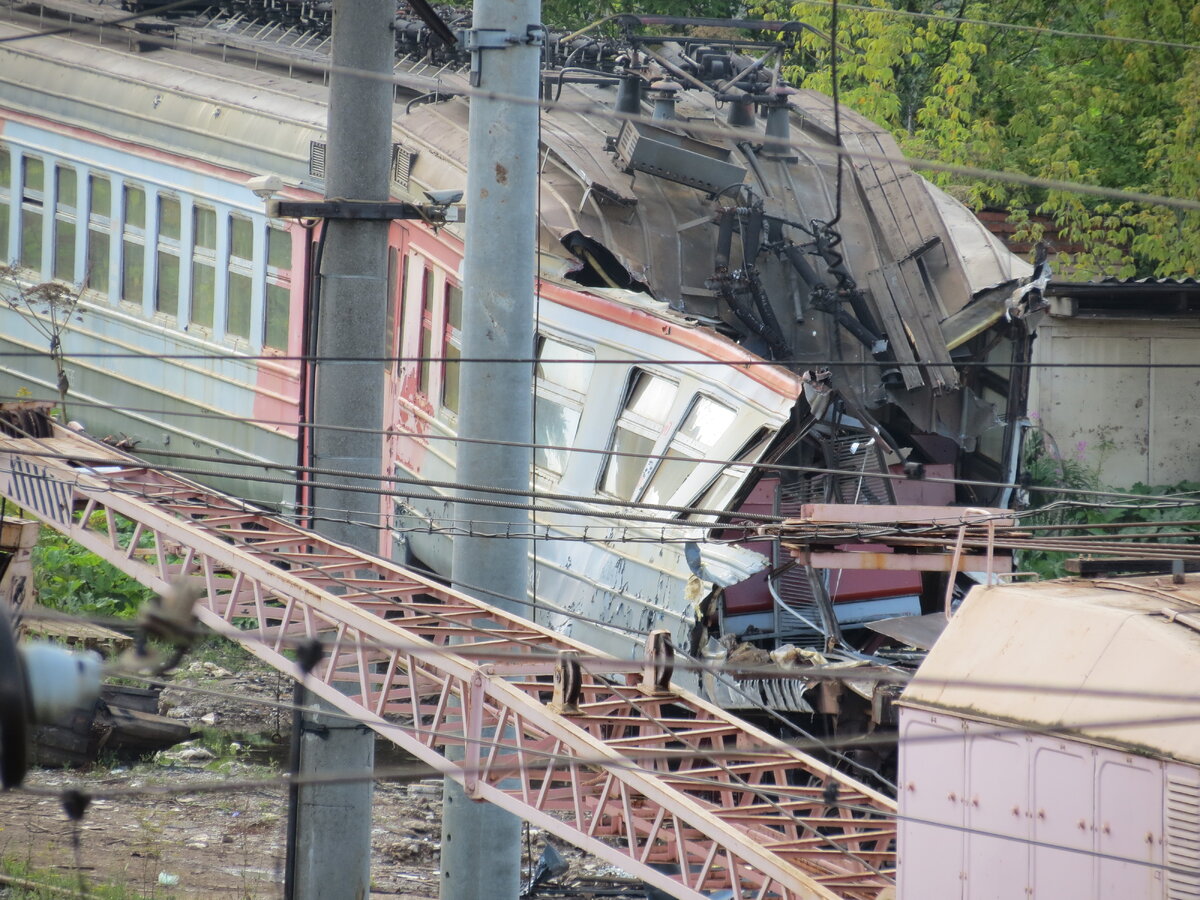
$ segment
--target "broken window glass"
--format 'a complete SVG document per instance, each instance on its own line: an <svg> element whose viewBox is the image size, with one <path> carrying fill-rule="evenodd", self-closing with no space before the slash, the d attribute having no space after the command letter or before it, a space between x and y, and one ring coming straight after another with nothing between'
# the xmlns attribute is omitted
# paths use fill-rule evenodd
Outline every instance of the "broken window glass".
<svg viewBox="0 0 1200 900"><path fill-rule="evenodd" d="M616 424L611 449L613 454L607 461L601 479L601 492L627 500L633 500L648 464L648 457L653 454L656 443L663 432L679 386L663 377L634 368L623 410Z"/></svg>
<svg viewBox="0 0 1200 900"><path fill-rule="evenodd" d="M718 476L696 501L686 504L699 509L725 509L731 501L742 482L752 471L752 465L760 459L776 436L774 431L762 428L743 447L734 458L733 463L725 467ZM715 522L716 516L696 513L686 516L690 522Z"/></svg>
<svg viewBox="0 0 1200 900"><path fill-rule="evenodd" d="M673 437L664 456L653 475L643 497L644 502L669 504L691 474L699 470L694 460L710 457L712 449L724 435L735 418L735 410L704 395L699 395Z"/></svg>

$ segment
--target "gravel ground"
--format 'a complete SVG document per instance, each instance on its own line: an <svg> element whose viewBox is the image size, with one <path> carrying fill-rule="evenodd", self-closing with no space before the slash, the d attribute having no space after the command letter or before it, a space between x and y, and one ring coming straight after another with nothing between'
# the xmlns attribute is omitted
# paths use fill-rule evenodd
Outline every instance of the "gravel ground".
<svg viewBox="0 0 1200 900"><path fill-rule="evenodd" d="M282 782L262 786L250 782L277 782L286 751L291 716L274 705L291 701L291 681L249 657L235 653L186 664L162 695L160 712L191 724L203 737L135 764L101 763L85 771L31 770L23 789L0 794L0 855L63 874L77 873L84 883L121 882L145 898L235 898L241 900L281 897L285 855L287 792ZM428 780L409 784L376 783L373 808L372 898L437 898L441 819L441 781ZM169 793L128 794L92 801L80 823L72 823L63 812L61 793L72 788L84 793L169 788ZM620 876L614 869L558 840L552 841L572 867L569 879ZM528 836L536 857L548 836L535 827ZM379 744L377 754L390 765L400 761ZM220 791L199 791L199 787L223 782Z"/></svg>

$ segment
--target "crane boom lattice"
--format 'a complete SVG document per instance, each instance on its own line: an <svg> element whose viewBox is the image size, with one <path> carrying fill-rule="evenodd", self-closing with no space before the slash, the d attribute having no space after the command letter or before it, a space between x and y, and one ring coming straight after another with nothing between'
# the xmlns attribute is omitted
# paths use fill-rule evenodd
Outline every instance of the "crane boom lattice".
<svg viewBox="0 0 1200 900"><path fill-rule="evenodd" d="M157 591L182 578L201 585L200 620L283 672L301 676L290 652L302 641L321 640L326 655L307 678L311 691L462 784L470 797L497 804L677 897L698 899L724 889L736 898L874 900L894 884L895 805L889 798L668 682L670 645L655 639L645 663L618 660L377 557L334 543L245 503L161 470L74 432L46 424L43 437L0 437L0 494Z"/></svg>

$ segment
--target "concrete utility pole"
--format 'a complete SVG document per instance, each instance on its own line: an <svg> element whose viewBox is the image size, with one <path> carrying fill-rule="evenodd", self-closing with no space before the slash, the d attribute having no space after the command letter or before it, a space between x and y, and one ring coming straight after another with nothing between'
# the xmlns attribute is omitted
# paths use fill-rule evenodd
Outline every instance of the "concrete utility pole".
<svg viewBox="0 0 1200 900"><path fill-rule="evenodd" d="M388 220L329 219L322 266L317 352L321 361L315 367L315 420L318 425L382 428L384 367L378 359L386 355L386 268ZM325 198L387 201L392 135L395 0L334 0ZM315 716L306 726L301 742L301 773L362 771L367 777L354 784L304 786L299 791L291 898L295 900L362 898L369 896L373 733L338 718ZM333 540L378 553L379 497L328 486L313 491L317 531ZM379 473L382 459L382 438L379 434L316 428L312 465L358 473ZM360 487L371 484L359 479L321 476L321 482Z"/></svg>
<svg viewBox="0 0 1200 900"><path fill-rule="evenodd" d="M529 490L533 455L527 447L478 443L491 440L527 444L532 441L532 371L529 363L506 363L501 360L528 359L534 350L534 301L538 132L538 86L542 37L539 0L476 0L466 48L472 52L472 84L480 91L528 99L524 104L475 95L470 99L466 240L464 268L463 357L497 361L463 365L460 380L459 437L472 439L457 444L457 477L460 484ZM440 886L442 900L505 900L518 896L520 881L520 819L494 806L473 802L459 785L445 780ZM453 578L463 589L502 609L527 616L527 608L506 598L524 598L528 589L528 539L506 537L530 532L528 512L471 505L472 492L460 489L455 514L461 523L472 522L475 533L492 532L500 537L454 537ZM494 595L478 590L486 585Z"/></svg>

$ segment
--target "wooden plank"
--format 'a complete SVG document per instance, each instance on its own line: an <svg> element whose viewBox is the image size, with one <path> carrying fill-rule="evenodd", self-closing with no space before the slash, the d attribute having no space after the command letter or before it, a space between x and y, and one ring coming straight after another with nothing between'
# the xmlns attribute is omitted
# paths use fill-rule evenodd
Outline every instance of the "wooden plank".
<svg viewBox="0 0 1200 900"><path fill-rule="evenodd" d="M791 556L807 565L823 569L843 569L946 572L957 571L989 571L988 555L961 553L955 566L954 554L950 552L920 553L898 553L851 551L825 551L809 552L805 546L785 545ZM1010 551L997 550L990 560L990 572L995 573L1007 573L1013 571Z"/></svg>
<svg viewBox="0 0 1200 900"><path fill-rule="evenodd" d="M962 525L985 527L991 521L997 528L1012 527L1017 523L1010 510L997 508L909 505L883 505L807 503L801 505L798 518L786 520L783 525L807 526L813 524L877 524L936 525L950 527Z"/></svg>
<svg viewBox="0 0 1200 900"><path fill-rule="evenodd" d="M925 359L937 362L937 380L941 380L947 390L956 390L959 385L959 377L941 331L938 318L934 311L935 302L917 260L910 258L899 263L899 273L908 289L909 295L914 301L914 321L906 320L917 339L917 350Z"/></svg>
<svg viewBox="0 0 1200 900"><path fill-rule="evenodd" d="M895 207L886 193L875 161L863 159L859 154L864 152L873 154L878 152L878 144L871 140L871 135L847 134L843 133L843 144L851 153L850 161L864 194L868 215L875 220L886 249L886 255L893 259L899 259L909 252L909 240L916 240L920 246L920 237L916 233L916 224L908 213L906 203Z"/></svg>
<svg viewBox="0 0 1200 900"><path fill-rule="evenodd" d="M1080 558L1067 559L1064 566L1068 572L1087 577L1102 575L1133 574L1171 574L1176 561L1167 559L1115 557L1103 558ZM1190 560L1183 560L1184 572L1200 572L1200 561Z"/></svg>
<svg viewBox="0 0 1200 900"><path fill-rule="evenodd" d="M883 325L893 354L900 366L900 371L907 389L912 389L922 386L925 382L920 370L915 364L917 359L887 282L881 270L877 269L868 274L867 281L873 308Z"/></svg>
<svg viewBox="0 0 1200 900"><path fill-rule="evenodd" d="M939 246L931 249L924 257L926 263L936 267L943 283L938 290L952 301L954 310L960 308L971 298L971 289L959 257L950 250L952 244L948 230L924 182L906 163L893 165L894 169L902 164L903 174L896 179L896 187L903 195L920 233L928 240L934 237L940 238ZM890 133L878 131L876 137L882 155L898 159L903 153ZM950 310L942 308L938 319L944 318Z"/></svg>
<svg viewBox="0 0 1200 900"><path fill-rule="evenodd" d="M899 183L903 177L917 178L905 165L880 160L859 158L855 163L868 200L883 225L883 236L894 259L898 260L912 254L925 244L932 235L924 233L921 224L915 216L907 198ZM889 153L881 143L878 131L855 136L855 142L862 152L874 156L899 156L899 149L894 147ZM887 209L896 225L894 230L888 231L882 211Z"/></svg>
<svg viewBox="0 0 1200 900"><path fill-rule="evenodd" d="M927 305L929 295L919 277L915 285L910 285L900 265L892 263L882 267L883 276L891 291L897 310L916 351L919 360L923 363L934 362L928 368L929 382L936 391L954 390L958 385L958 379L939 329L936 342L930 340L926 332L921 307Z"/></svg>

